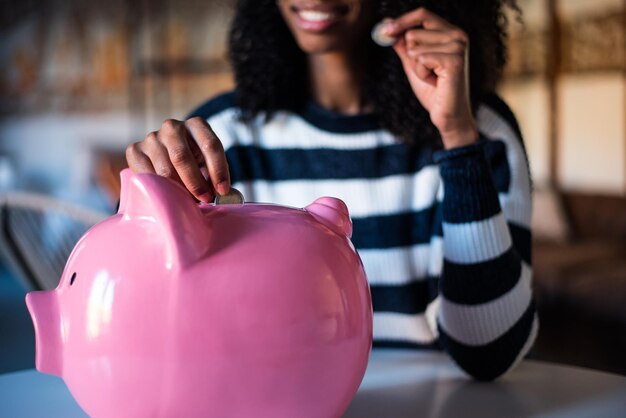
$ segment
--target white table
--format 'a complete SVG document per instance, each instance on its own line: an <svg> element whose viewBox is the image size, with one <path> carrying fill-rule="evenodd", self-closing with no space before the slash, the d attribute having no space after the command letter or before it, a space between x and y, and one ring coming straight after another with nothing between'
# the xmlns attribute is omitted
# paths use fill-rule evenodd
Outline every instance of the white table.
<svg viewBox="0 0 626 418"><path fill-rule="evenodd" d="M376 350L373 354L363 383L344 418L416 418L490 417L595 418L626 418L626 377L578 368L526 360L515 370L494 383L475 382L465 377L442 353L399 350ZM70 418L87 417L75 402L61 379L30 370L0 376L0 418Z"/></svg>

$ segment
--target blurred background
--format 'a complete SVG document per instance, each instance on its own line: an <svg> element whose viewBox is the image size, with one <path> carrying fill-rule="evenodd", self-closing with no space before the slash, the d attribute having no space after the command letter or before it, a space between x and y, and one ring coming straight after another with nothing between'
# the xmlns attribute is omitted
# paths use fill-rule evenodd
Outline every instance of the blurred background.
<svg viewBox="0 0 626 418"><path fill-rule="evenodd" d="M226 56L226 33L233 11L233 0L4 0L0 1L0 327L0 373L34 367L34 339L32 327L23 299L26 290L55 287L69 251L88 226L114 212L119 192L118 172L125 164L125 145L143 139L147 132L157 129L165 118L183 118L194 107L215 94L232 88L233 82ZM626 0L520 0L524 25L511 13L510 58L499 92L514 110L524 134L535 186L534 247L535 288L542 328L530 357L626 374L626 145Z"/></svg>

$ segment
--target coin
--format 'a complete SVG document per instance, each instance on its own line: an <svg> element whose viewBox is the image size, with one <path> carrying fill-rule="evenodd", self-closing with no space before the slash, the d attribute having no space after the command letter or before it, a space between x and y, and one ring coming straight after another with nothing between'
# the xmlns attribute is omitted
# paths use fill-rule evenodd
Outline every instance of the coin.
<svg viewBox="0 0 626 418"><path fill-rule="evenodd" d="M394 37L387 35L383 33L383 29L385 25L385 21L381 21L373 27L371 34L372 40L377 44L382 47L386 47L391 46L398 40Z"/></svg>
<svg viewBox="0 0 626 418"><path fill-rule="evenodd" d="M214 200L214 204L218 205L225 204L244 204L245 201L242 193L236 189L231 187L229 191L226 195L216 195Z"/></svg>

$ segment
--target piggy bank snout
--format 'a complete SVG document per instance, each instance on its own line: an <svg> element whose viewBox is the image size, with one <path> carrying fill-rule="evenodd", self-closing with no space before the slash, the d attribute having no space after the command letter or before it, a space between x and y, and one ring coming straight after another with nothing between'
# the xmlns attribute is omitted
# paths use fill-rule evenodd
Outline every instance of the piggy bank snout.
<svg viewBox="0 0 626 418"><path fill-rule="evenodd" d="M61 335L58 306L57 296L55 291L37 291L26 294L26 303L35 329L36 347L36 368L41 372L61 376L62 372L62 363L60 337Z"/></svg>

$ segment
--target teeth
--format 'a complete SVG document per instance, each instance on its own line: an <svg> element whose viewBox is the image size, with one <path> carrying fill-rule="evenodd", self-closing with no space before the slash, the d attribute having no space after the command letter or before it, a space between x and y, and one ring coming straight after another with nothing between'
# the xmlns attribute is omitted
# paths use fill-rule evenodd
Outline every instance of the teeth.
<svg viewBox="0 0 626 418"><path fill-rule="evenodd" d="M300 17L305 20L313 22L317 22L331 19L331 18L335 17L335 14L331 13L317 11L307 10L309 11L304 10L299 12Z"/></svg>

